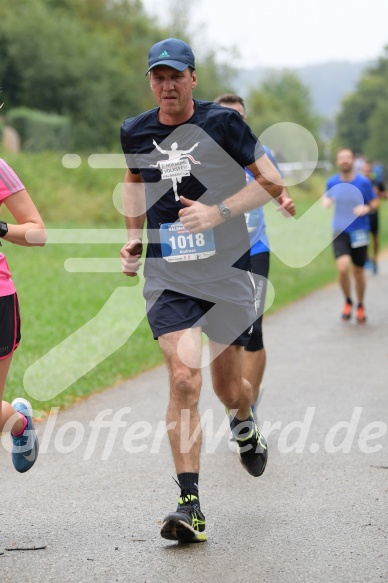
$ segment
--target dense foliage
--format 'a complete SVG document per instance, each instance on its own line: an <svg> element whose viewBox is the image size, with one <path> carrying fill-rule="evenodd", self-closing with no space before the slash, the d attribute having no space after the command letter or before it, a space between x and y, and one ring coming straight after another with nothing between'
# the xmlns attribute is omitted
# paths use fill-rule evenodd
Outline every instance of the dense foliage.
<svg viewBox="0 0 388 583"><path fill-rule="evenodd" d="M343 101L342 109L337 119L337 145L350 147L357 152L363 154L372 160L380 160L388 165L388 141L386 135L388 123L388 46L374 67L368 69L362 77L355 91Z"/></svg>
<svg viewBox="0 0 388 583"><path fill-rule="evenodd" d="M170 15L170 22L164 28L144 11L141 0L19 0L9 8L9 0L0 0L0 86L4 106L1 112L6 122L19 131L23 149L35 151L43 150L74 151L106 151L119 150L119 128L123 120L155 105L145 74L148 51L153 43L169 36L176 36L187 40L193 47L197 56L197 71L199 82L195 92L196 98L212 100L233 86L233 48L229 56L224 52L224 63L216 46L209 49L189 32L189 15L191 7L187 0L166 0L166 13ZM284 71L265 80L248 98L249 122L257 135L272 124L284 121L291 121L301 124L317 136L319 122L312 112L311 101L308 90L294 73Z"/></svg>
<svg viewBox="0 0 388 583"><path fill-rule="evenodd" d="M146 14L139 0L37 0L19 0L10 7L9 0L0 0L0 86L5 104L2 113L6 115L13 108L24 107L70 118L73 148L105 150L118 147L118 136L119 126L123 120L153 106L147 78L143 73L146 69L148 51L154 42L171 35L172 28L165 30ZM214 53L204 54L198 65L198 71L202 78L197 91L197 97L211 99L225 88L223 83L227 81L227 68L216 65ZM174 22L174 33L181 23Z"/></svg>
<svg viewBox="0 0 388 583"><path fill-rule="evenodd" d="M299 124L308 130L314 135L318 134L319 120L313 112L310 94L308 88L304 85L296 74L291 71L286 70L270 74L257 89L252 90L248 100L249 123L259 136L266 129L275 123L286 122L291 122Z"/></svg>

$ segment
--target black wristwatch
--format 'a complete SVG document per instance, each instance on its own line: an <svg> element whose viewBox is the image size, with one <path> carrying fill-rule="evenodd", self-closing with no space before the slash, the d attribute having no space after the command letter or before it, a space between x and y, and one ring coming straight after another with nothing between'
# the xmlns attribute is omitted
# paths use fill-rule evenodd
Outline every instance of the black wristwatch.
<svg viewBox="0 0 388 583"><path fill-rule="evenodd" d="M8 232L8 226L6 222L2 221L0 221L0 237L4 237Z"/></svg>
<svg viewBox="0 0 388 583"><path fill-rule="evenodd" d="M226 220L230 219L231 217L231 210L222 202L216 205L219 209L221 216Z"/></svg>

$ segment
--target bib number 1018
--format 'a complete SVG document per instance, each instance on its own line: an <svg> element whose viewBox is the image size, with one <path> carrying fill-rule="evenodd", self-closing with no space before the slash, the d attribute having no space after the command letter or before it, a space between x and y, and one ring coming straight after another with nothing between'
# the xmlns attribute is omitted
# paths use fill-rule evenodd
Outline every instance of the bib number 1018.
<svg viewBox="0 0 388 583"><path fill-rule="evenodd" d="M188 231L179 221L172 223L165 223L160 226L160 237L162 256L167 262L189 261L208 258L216 253L214 238L212 229L193 234Z"/></svg>
<svg viewBox="0 0 388 583"><path fill-rule="evenodd" d="M196 234L179 235L176 237L172 236L167 240L170 242L172 250L176 250L177 248L182 249L197 247L203 247L205 244L205 238L203 233L198 233Z"/></svg>

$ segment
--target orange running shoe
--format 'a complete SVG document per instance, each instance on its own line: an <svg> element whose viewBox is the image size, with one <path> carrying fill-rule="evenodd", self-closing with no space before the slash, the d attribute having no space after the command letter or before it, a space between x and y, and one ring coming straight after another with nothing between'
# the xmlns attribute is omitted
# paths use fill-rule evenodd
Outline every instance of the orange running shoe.
<svg viewBox="0 0 388 583"><path fill-rule="evenodd" d="M357 308L356 316L358 323L363 323L366 321L366 317L365 310L362 304L359 304Z"/></svg>
<svg viewBox="0 0 388 583"><path fill-rule="evenodd" d="M342 319L346 321L350 320L352 313L352 304L347 301L346 300L342 313Z"/></svg>

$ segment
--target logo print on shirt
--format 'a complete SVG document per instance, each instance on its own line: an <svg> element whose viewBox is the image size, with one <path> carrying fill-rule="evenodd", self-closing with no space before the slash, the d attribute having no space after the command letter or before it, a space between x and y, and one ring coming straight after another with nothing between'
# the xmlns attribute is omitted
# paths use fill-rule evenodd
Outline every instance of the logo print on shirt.
<svg viewBox="0 0 388 583"><path fill-rule="evenodd" d="M170 179L173 183L173 189L175 196L175 200L179 201L178 188L178 182L181 183L183 177L190 176L191 165L190 164L189 159L195 164L202 164L193 158L190 154L199 144L198 141L190 150L179 150L177 141L171 145L171 150L163 150L153 139L153 144L160 153L168 156L168 160L163 160L159 161L155 164L151 164L150 167L158 168L162 171L161 179Z"/></svg>

